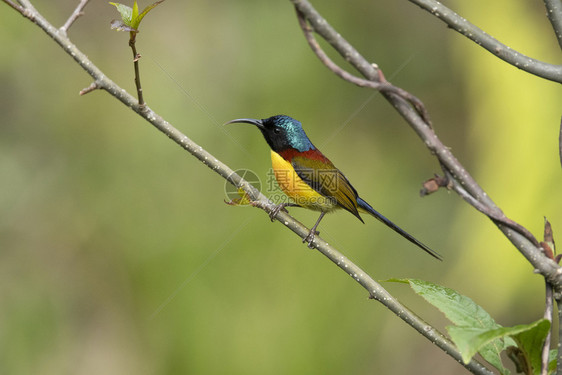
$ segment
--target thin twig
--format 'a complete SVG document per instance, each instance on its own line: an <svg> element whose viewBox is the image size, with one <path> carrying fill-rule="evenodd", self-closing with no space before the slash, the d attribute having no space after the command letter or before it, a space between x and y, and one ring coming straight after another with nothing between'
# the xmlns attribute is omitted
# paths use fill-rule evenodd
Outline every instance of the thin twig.
<svg viewBox="0 0 562 375"><path fill-rule="evenodd" d="M137 31L131 31L130 34L129 46L131 47L133 55L134 68L135 76L135 84L137 89L138 101L141 108L145 107L145 103L143 97L143 93L140 80L139 60L141 56L137 53L136 48L136 37Z"/></svg>
<svg viewBox="0 0 562 375"><path fill-rule="evenodd" d="M531 58L520 53L503 44L450 9L438 1L434 0L408 0L419 6L447 24L451 28L473 41L506 62L522 70L540 77L557 82L562 83L562 66L547 63ZM560 0L552 0L553 3L557 1L560 7Z"/></svg>
<svg viewBox="0 0 562 375"><path fill-rule="evenodd" d="M546 6L547 16L551 23L559 44L562 48L562 2L559 0L543 0Z"/></svg>
<svg viewBox="0 0 562 375"><path fill-rule="evenodd" d="M78 18L84 14L83 10L86 5L89 1L90 0L81 0L80 2L71 15L60 29L60 31L66 34L68 30L76 20Z"/></svg>
<svg viewBox="0 0 562 375"><path fill-rule="evenodd" d="M393 93L401 97L410 103L422 117L427 124L431 126L429 115L422 101L412 94L401 88L393 85L385 79L379 67L376 68L379 74L377 80L366 80L356 76L346 71L333 62L323 50L315 38L311 28L308 23L304 14L296 9L299 24L309 45L321 62L329 68L333 72L341 78L358 86L363 87L368 87L386 93Z"/></svg>
<svg viewBox="0 0 562 375"><path fill-rule="evenodd" d="M97 83L99 82L94 81L87 87L83 89L79 92L79 95L82 96L87 94L97 89L101 89L102 87Z"/></svg>

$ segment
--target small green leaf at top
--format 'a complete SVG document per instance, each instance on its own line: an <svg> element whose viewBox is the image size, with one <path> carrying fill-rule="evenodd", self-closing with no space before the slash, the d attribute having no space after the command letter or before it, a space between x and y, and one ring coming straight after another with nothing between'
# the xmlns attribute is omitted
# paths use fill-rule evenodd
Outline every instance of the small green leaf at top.
<svg viewBox="0 0 562 375"><path fill-rule="evenodd" d="M109 2L116 7L121 16L121 20L113 20L111 23L111 28L119 31L123 31L138 32L138 30L140 23L147 13L164 1L165 0L160 0L144 8L140 15L138 5L136 0L135 0L132 8L123 4L119 3Z"/></svg>

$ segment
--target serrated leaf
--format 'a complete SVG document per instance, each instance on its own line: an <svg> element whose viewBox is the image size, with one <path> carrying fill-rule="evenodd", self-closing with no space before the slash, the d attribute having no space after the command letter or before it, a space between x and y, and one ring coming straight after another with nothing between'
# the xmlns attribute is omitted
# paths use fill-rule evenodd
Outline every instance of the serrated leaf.
<svg viewBox="0 0 562 375"><path fill-rule="evenodd" d="M123 4L111 2L108 4L114 5L117 9L121 16L121 18L124 24L130 27L131 27L133 9Z"/></svg>
<svg viewBox="0 0 562 375"><path fill-rule="evenodd" d="M459 326L465 326L488 329L498 328L499 326L488 313L471 299L459 293L452 289L428 282L415 279L408 279L409 284L416 293L443 312L450 321Z"/></svg>
<svg viewBox="0 0 562 375"><path fill-rule="evenodd" d="M428 282L415 279L407 279L410 285L415 292L444 313L447 318L457 326L469 329L474 330L473 335L500 328L501 326L495 322L493 318L481 307L468 297L460 294L452 289ZM508 346L516 344L511 338L507 337L504 341L499 339L489 341L481 347L479 352L483 358L499 370L504 374L508 373L508 370L504 368L499 354Z"/></svg>

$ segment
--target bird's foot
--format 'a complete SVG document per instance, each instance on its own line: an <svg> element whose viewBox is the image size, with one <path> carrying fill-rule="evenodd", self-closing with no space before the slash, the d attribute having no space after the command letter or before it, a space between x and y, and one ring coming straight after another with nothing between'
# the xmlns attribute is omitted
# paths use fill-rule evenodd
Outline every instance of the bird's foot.
<svg viewBox="0 0 562 375"><path fill-rule="evenodd" d="M315 236L320 234L320 232L315 230L316 229L312 229L309 233L303 240L302 242L304 243L306 242L308 248L313 249L314 247L313 243L315 238Z"/></svg>
<svg viewBox="0 0 562 375"><path fill-rule="evenodd" d="M269 216L272 222L273 222L281 210L288 213L287 209L285 207L289 204L284 203L280 203L282 204L277 205L273 208L269 214Z"/></svg>

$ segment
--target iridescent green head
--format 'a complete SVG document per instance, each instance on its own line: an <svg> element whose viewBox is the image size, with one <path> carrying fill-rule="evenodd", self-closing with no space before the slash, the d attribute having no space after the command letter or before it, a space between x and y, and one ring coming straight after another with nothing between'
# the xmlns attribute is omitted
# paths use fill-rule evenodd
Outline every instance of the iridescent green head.
<svg viewBox="0 0 562 375"><path fill-rule="evenodd" d="M273 151L278 152L291 148L295 149L302 152L316 149L307 136L302 127L301 123L297 120L285 115L277 115L263 120L245 118L237 119L228 122L225 124L238 123L247 123L252 124L258 127L269 145Z"/></svg>

